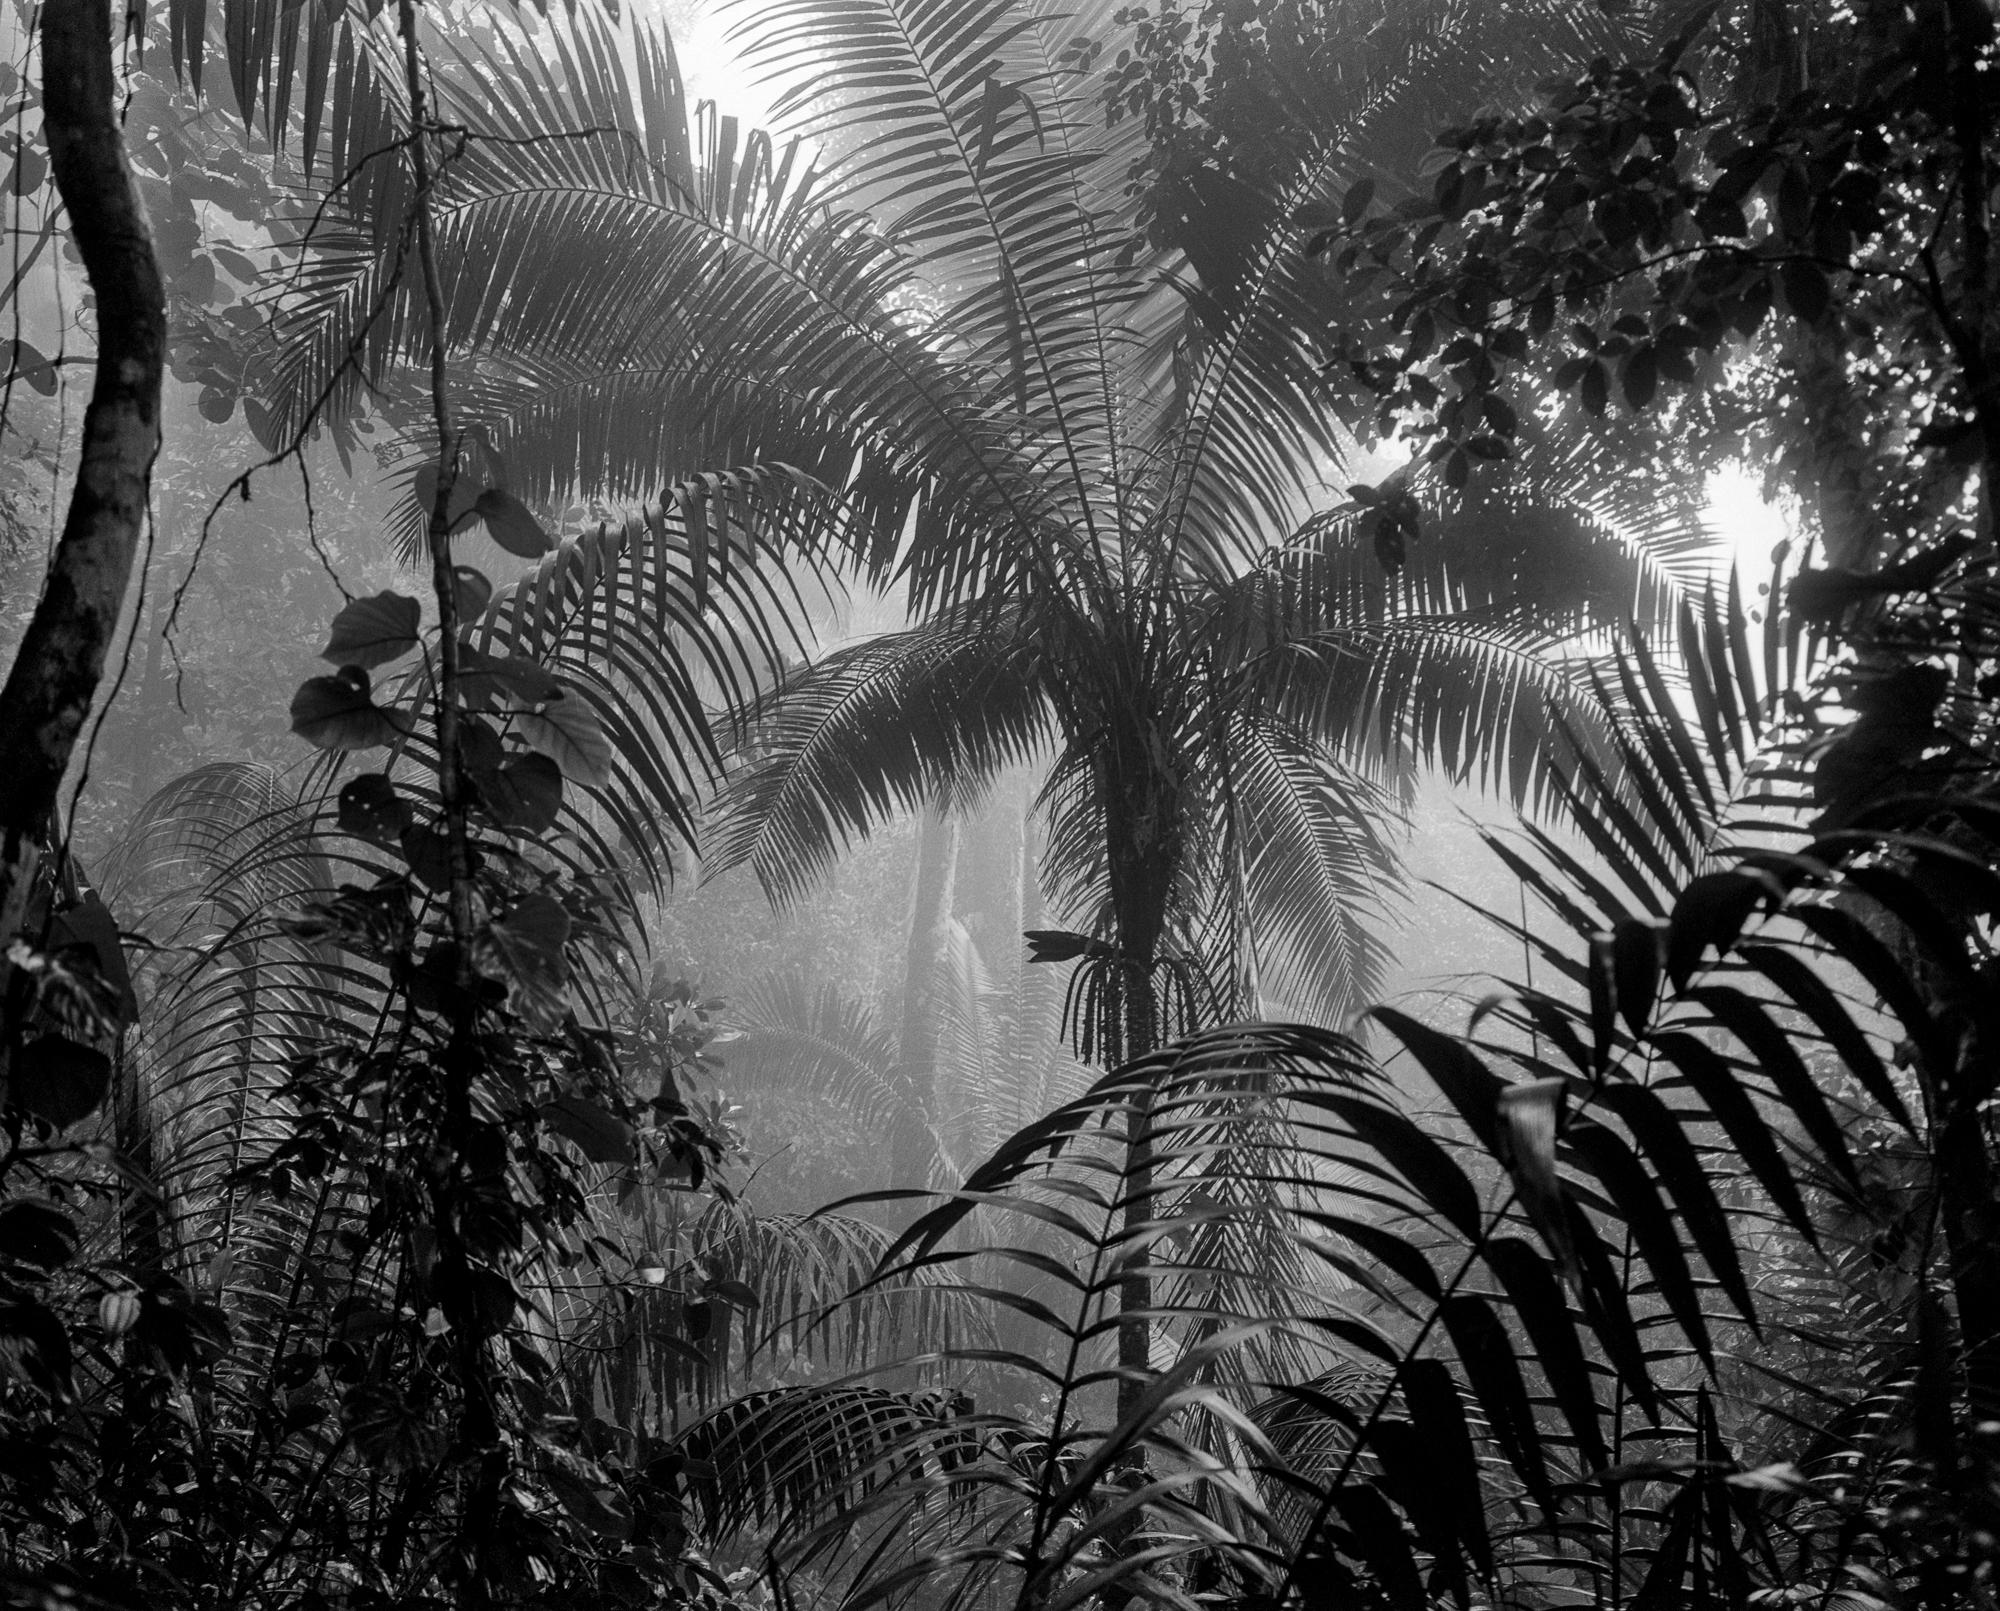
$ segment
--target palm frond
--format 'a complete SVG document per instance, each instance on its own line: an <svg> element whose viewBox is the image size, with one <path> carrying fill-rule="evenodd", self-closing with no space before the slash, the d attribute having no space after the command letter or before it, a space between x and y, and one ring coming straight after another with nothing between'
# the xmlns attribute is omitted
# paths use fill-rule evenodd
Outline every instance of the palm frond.
<svg viewBox="0 0 2000 1611"><path fill-rule="evenodd" d="M1029 757L1046 739L1043 674L1030 647L963 617L949 617L835 651L793 676L764 707L764 718L723 793L721 824L705 850L715 870L747 862L776 899L797 899L846 842L898 811L929 803L948 808L964 804L1007 764Z"/></svg>
<svg viewBox="0 0 2000 1611"><path fill-rule="evenodd" d="M1384 792L1310 737L1271 721L1246 721L1232 743L1228 832L1237 842L1245 924L1261 988L1280 1000L1341 1022L1374 998L1390 959L1380 929L1393 907L1397 861L1391 838L1397 811Z"/></svg>
<svg viewBox="0 0 2000 1611"><path fill-rule="evenodd" d="M731 1043L727 1061L730 1073L757 1086L806 1091L821 1095L855 1113L863 1126L884 1126L899 1096L893 1078L898 1055L895 1033L878 1023L870 1007L830 980L814 986L798 971L761 977L736 996L733 1018L741 1037Z"/></svg>
<svg viewBox="0 0 2000 1611"><path fill-rule="evenodd" d="M1125 241L1099 202L1116 181L1087 96L1065 92L1051 37L1064 23L1055 11L992 0L973 6L929 0L873 0L832 12L807 4L759 7L755 28L744 30L752 64L789 80L778 115L814 108L807 129L836 147L828 183L840 200L880 216L890 238L921 259L928 283L949 301L938 327L972 365L992 378L995 402L1012 409L1051 446L1047 468L1068 485L1060 504L1063 520L1105 546L1117 535L1097 532L1093 478L1110 468L1120 399L1112 385L1120 306L1134 295L1130 277L1111 273L1111 258Z"/></svg>

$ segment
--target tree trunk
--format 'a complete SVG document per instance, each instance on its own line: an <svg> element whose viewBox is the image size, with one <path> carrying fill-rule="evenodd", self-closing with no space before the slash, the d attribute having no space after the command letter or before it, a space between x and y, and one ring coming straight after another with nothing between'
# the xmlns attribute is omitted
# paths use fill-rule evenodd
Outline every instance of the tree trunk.
<svg viewBox="0 0 2000 1611"><path fill-rule="evenodd" d="M1934 1147L1972 1420L1976 1424L2000 1418L2000 1237L1995 1236L1996 1175L1989 1118L1996 1077L1994 1068L2000 1018L1983 992L1959 1001L1943 988L1931 992L1942 1020L1961 1024L1957 1065L1939 1080ZM1990 549L1997 537L1994 478L2000 467L2000 274L1993 238L1992 174L1988 154L1994 123L1990 93L1981 82L1995 42L1995 18L1981 0L1948 0L1952 131L1958 150L1964 284L1958 317L1960 354L1983 449L1980 482L1981 535ZM1967 933L1968 959L1975 962L1983 947Z"/></svg>
<svg viewBox="0 0 2000 1611"><path fill-rule="evenodd" d="M1160 1036L1160 1008L1156 976L1182 847L1175 778L1163 770L1164 744L1143 720L1115 730L1102 764L1109 884L1116 957L1111 960L1105 1019L1111 1038L1106 1065L1126 1063L1156 1051ZM1153 1286L1147 1259L1137 1259L1120 1278L1117 1411L1121 1421L1135 1411L1150 1382ZM1128 1241L1154 1218L1155 1151L1152 1133L1152 1092L1136 1094L1126 1122L1122 1228Z"/></svg>
<svg viewBox="0 0 2000 1611"><path fill-rule="evenodd" d="M956 821L927 808L920 821L918 863L904 968L896 1080L899 1100L891 1137L891 1184L897 1187L926 1187L936 1154L936 1066L939 1046L935 978L947 941L946 927L952 916L959 831Z"/></svg>
<svg viewBox="0 0 2000 1611"><path fill-rule="evenodd" d="M115 115L111 12L107 0L49 0L40 13L44 124L54 179L97 304L96 382L82 423L78 466L66 518L40 599L0 695L0 853L0 939L20 928L34 878L35 863L61 784L97 691L118 622L146 512L151 472L160 443L160 403L166 336L164 291L142 208L131 180Z"/></svg>

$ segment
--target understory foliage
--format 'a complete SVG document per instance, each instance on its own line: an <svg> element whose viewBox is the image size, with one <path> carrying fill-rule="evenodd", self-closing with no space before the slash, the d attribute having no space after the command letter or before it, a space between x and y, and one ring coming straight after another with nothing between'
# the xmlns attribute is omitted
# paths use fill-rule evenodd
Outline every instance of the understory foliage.
<svg viewBox="0 0 2000 1611"><path fill-rule="evenodd" d="M1145 161L1086 116L1095 55L1002 6L789 7L765 24L768 55L823 59L829 180L721 123L694 149L664 36L552 20L553 62L482 33L425 79L414 6L399 7L404 56L356 17L232 0L227 50L242 111L362 164L276 309L292 339L271 429L396 424L414 497L401 533L434 587L347 599L288 714L317 760L290 781L247 763L205 766L150 798L88 882L57 845L8 959L0 1165L0 1594L27 1607L508 1605L1035 1607L1981 1607L2000 1595L2000 1238L1995 1238L2000 633L1990 484L2000 462L1990 221L1996 45L1984 7L1685 10L1518 108L1446 132L1422 191L1385 197L1393 141L1352 172L1369 116L1446 62L1434 32L1374 32L1365 87L1323 130L1248 140L1241 94L1277 69L1214 43L1184 77L1145 77L1188 32L1147 16L1107 87L1157 142ZM731 1187L735 1140L711 1090L723 1002L646 963L640 910L721 793L722 846L785 888L898 803L950 803L1046 743L1056 883L1090 930L1031 929L1036 967L1074 966L1067 1030L1088 1083L992 1144L947 1188L764 1218ZM1369 976L1341 899L1373 889L1388 788L1418 759L1502 778L1542 811L1489 843L1543 914L1490 913L1525 960L1460 1026L1381 1007L1345 1029L1219 1020L1254 996L1258 924L1346 989ZM1752 610L1736 581L1682 587L1686 543L1630 540L1648 476L1592 485L1604 453L1719 442L1754 413L1786 485L1815 484L1821 540ZM894 1127L897 1053L846 1000L767 991L762 1054ZM901 565L914 624L798 666L819 580ZM1336 417L1419 461L1311 515L1302 466L1344 447ZM1136 269L1234 197L1273 196L1244 253L1187 254L1185 297ZM1149 228L1105 225L1123 183L1157 181ZM524 568L499 586L465 557L475 528ZM552 538L536 511L575 495L603 512ZM199 64L203 10L175 2L177 61ZM1277 34L1369 21L1276 7ZM1213 114L1206 131L1148 101L1148 82ZM694 404L654 417L632 405L669 383ZM627 248L579 278L593 230ZM1515 588L1554 552L1578 574Z"/></svg>

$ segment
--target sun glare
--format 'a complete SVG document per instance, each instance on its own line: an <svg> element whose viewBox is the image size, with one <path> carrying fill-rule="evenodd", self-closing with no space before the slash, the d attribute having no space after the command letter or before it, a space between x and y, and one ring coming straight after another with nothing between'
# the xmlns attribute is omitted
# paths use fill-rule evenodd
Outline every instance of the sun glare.
<svg viewBox="0 0 2000 1611"><path fill-rule="evenodd" d="M1759 585L1769 583L1777 545L1793 537L1794 518L1784 505L1765 499L1756 474L1744 465L1729 465L1710 473L1707 484L1710 519L1742 581L1746 594L1756 595Z"/></svg>

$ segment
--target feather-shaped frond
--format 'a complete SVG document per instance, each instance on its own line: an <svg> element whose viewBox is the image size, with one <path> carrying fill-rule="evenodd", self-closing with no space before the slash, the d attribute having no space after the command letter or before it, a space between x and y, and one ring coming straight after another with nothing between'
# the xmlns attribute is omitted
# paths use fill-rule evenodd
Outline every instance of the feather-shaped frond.
<svg viewBox="0 0 2000 1611"><path fill-rule="evenodd" d="M878 1023L872 1009L831 980L813 986L802 974L794 971L761 977L736 995L731 1016L741 1035L729 1046L728 1067L732 1076L757 1087L809 1091L824 1096L853 1112L865 1127L885 1125L899 1097L894 1078L898 1052L895 1032Z"/></svg>
<svg viewBox="0 0 2000 1611"><path fill-rule="evenodd" d="M322 153L328 173L341 175L378 148L377 136L386 111L384 89L396 76L378 72L374 59L386 27L378 21L379 9L363 10L339 0L312 0L304 5L284 0L217 0L212 12L210 0L169 0L166 5L145 11L156 29L163 13L173 66L198 96L203 92L206 67L220 45L237 111L248 128L260 128L272 147L282 148L296 138L308 174Z"/></svg>
<svg viewBox="0 0 2000 1611"><path fill-rule="evenodd" d="M699 1412L800 1371L865 1370L963 1345L983 1333L983 1319L963 1295L921 1271L889 1283L870 1282L890 1237L880 1225L834 1211L805 1217L760 1214L746 1201L719 1198L692 1203L673 1194L628 1196L621 1210L603 1202L595 1219L602 1246L638 1276L618 1284L586 1283L563 1292L560 1334L578 1392L626 1426L654 1428L664 1437L694 1408Z"/></svg>
<svg viewBox="0 0 2000 1611"><path fill-rule="evenodd" d="M695 802L721 774L722 750L709 718L712 709L747 705L799 651L809 610L802 586L804 563L791 573L764 562L766 544L782 543L803 554L844 517L840 499L781 465L707 477L672 489L662 503L619 523L606 522L561 544L528 574L498 594L468 637L482 655L526 659L561 678L578 714L484 692L506 723L556 722L543 739L574 758L564 772L585 786L617 837L658 885L665 882L673 857L692 842Z"/></svg>
<svg viewBox="0 0 2000 1611"><path fill-rule="evenodd" d="M1034 451L1022 452L1020 429L991 409L992 379L913 330L906 254L855 212L829 205L809 175L755 132L738 142L731 119L688 174L668 129L680 101L627 80L620 36L588 12L546 22L548 48L528 50L503 33L485 53L464 53L442 89L469 133L441 175L432 206L450 344L464 373L471 439L488 441L526 487L596 492L647 489L709 469L749 444L836 483L865 455L866 468L849 490L876 505L889 540L861 557L884 564L909 516L907 561L921 594L944 597L1029 562L1066 530ZM399 225L358 216L350 233L321 239L281 307L272 394L288 429L323 398L339 417L398 365L419 360L426 337ZM643 384L645 409L670 423L658 432L604 424L615 401L631 409ZM672 68L665 34L636 23L632 51Z"/></svg>
<svg viewBox="0 0 2000 1611"><path fill-rule="evenodd" d="M985 1335L984 1319L964 1294L918 1270L908 1281L872 1283L891 1234L873 1222L829 1210L806 1217L757 1215L744 1204L718 1200L710 1204L690 1230L689 1249L709 1270L725 1271L754 1289L761 1303L755 1326L746 1328L743 1367L747 1376L762 1365L777 1370L799 1359L855 1371L878 1361L902 1361L950 1351Z"/></svg>
<svg viewBox="0 0 2000 1611"><path fill-rule="evenodd" d="M691 1485L699 1519L711 1537L727 1540L755 1528L772 1530L777 1549L809 1539L803 1563L847 1577L854 1567L811 1535L829 1517L873 1511L840 1540L859 1559L904 1569L927 1548L950 1542L948 1519L957 1506L929 1492L949 1483L952 1468L978 1452L978 1429L961 1424L953 1399L938 1393L910 1394L862 1385L788 1387L737 1398L686 1430L676 1446L704 1474Z"/></svg>
<svg viewBox="0 0 2000 1611"><path fill-rule="evenodd" d="M1585 447L1534 452L1501 473L1482 472L1463 493L1454 494L1403 474L1303 526L1231 590L1223 619L1256 642L1284 629L1469 611L1541 626L1555 635L1600 634L1636 621L1656 630L1671 627L1681 601L1707 584L1720 550L1701 509L1684 506ZM1393 513L1405 521L1385 564L1382 535Z"/></svg>
<svg viewBox="0 0 2000 1611"><path fill-rule="evenodd" d="M136 971L142 1021L123 1047L112 1104L114 1144L150 1179L151 1192L124 1222L124 1256L138 1270L171 1273L221 1303L237 1334L227 1374L231 1392L264 1394L281 1345L312 1346L336 1302L374 1293L381 1281L338 1236L365 1213L357 1182L330 1182L323 1192L279 1198L247 1194L236 1177L264 1160L290 1135L296 1114L283 1089L296 1062L368 1030L385 985L377 972L285 931L282 919L346 879L368 879L376 872L323 832L318 811L260 766L215 764L175 780L144 804L104 862L107 890L144 944Z"/></svg>
<svg viewBox="0 0 2000 1611"><path fill-rule="evenodd" d="M1402 777L1412 765L1432 766L1522 803L1539 801L1547 792L1555 760L1547 742L1552 712L1567 716L1586 732L1590 697L1586 666L1566 658L1566 645L1543 631L1473 614L1414 616L1364 622L1281 641L1257 655L1245 670L1265 702L1286 721L1347 752L1364 771L1378 777Z"/></svg>
<svg viewBox="0 0 2000 1611"><path fill-rule="evenodd" d="M962 924L953 924L946 956L940 961L938 1097L940 1154L952 1180L1003 1136L1082 1090L1088 1072L1062 1051L1063 985L1059 971L1028 963L1018 955L991 969Z"/></svg>
<svg viewBox="0 0 2000 1611"><path fill-rule="evenodd" d="M721 824L705 850L712 868L749 863L775 899L796 899L844 844L896 812L929 803L952 807L971 800L1002 768L1032 755L1046 739L1045 674L1033 647L1004 630L1017 619L1009 610L995 626L980 615L945 616L915 628L837 650L794 675L765 705L753 742L740 757L723 795Z"/></svg>
<svg viewBox="0 0 2000 1611"><path fill-rule="evenodd" d="M997 397L1048 445L1050 471L1068 484L1064 505L1069 522L1088 530L1096 519L1094 479L1111 468L1120 399L1112 383L1121 311L1138 289L1111 261L1128 239L1105 204L1121 176L1097 133L1098 109L1087 95L1066 89L1056 57L1065 22L1055 12L1006 0L873 0L832 9L812 4L764 5L744 33L753 65L789 78L779 115L814 108L808 128L835 148L828 183L842 200L882 218L887 234L922 263L926 282L949 306L938 327L952 350L993 378ZM1091 532L1100 545L1116 541L1116 532Z"/></svg>
<svg viewBox="0 0 2000 1611"><path fill-rule="evenodd" d="M1397 862L1391 839L1397 809L1385 792L1321 744L1274 721L1249 718L1233 734L1226 837L1234 842L1249 947L1266 997L1341 1021L1372 1000L1389 961L1380 928L1392 909Z"/></svg>
<svg viewBox="0 0 2000 1611"><path fill-rule="evenodd" d="M920 1269L1012 1314L1010 1341L945 1354L946 1368L976 1366L995 1383L994 1400L1050 1404L1025 1415L968 1401L945 1405L948 1416L906 1429L884 1426L838 1498L788 1509L771 1541L772 1569L782 1576L836 1556L847 1562L853 1596L918 1591L944 1605L973 1605L986 1593L1063 1605L1083 1602L1101 1571L1174 1606L1188 1603L1178 1572L1209 1549L1256 1580L1275 1537L1249 1469L1269 1463L1271 1448L1238 1402L1239 1373L1265 1379L1278 1359L1331 1363L1324 1330L1271 1318L1326 1310L1318 1263L1291 1212L1304 1176L1277 1119L1294 1087L1270 1060L1349 1093L1369 1089L1376 1079L1349 1044L1315 1031L1213 1035L1107 1081L1010 1140L889 1252L883 1277ZM1135 1262L1155 1271L1156 1382L1122 1423L1115 1410L1115 1295ZM1151 1114L1155 1184L1129 1225L1120 1166L1102 1131L1116 1131L1135 1102ZM1247 1172L1275 1192L1254 1209L1237 1189ZM799 1439L814 1408L802 1401L786 1429ZM923 1541L914 1554L888 1542L912 1532Z"/></svg>

